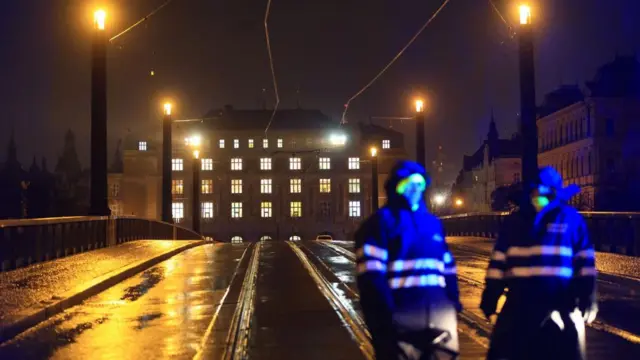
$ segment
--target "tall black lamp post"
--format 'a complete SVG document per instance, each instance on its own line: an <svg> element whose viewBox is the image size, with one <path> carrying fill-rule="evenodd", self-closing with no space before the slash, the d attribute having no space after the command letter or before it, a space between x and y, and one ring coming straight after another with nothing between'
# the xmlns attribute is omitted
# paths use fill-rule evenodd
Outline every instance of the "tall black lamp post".
<svg viewBox="0 0 640 360"><path fill-rule="evenodd" d="M378 181L378 156L377 152L378 152L376 147L371 147L370 149L372 165L371 169L372 185L372 214L376 212L379 208Z"/></svg>
<svg viewBox="0 0 640 360"><path fill-rule="evenodd" d="M172 104L168 103L164 103L163 130L162 159L162 220L169 223L173 223L172 206L172 168L171 164L172 154Z"/></svg>

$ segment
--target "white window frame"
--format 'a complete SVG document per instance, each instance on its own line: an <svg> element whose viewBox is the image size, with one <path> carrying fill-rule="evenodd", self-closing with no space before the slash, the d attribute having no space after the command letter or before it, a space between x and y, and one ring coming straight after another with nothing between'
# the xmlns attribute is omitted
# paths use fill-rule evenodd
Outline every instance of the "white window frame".
<svg viewBox="0 0 640 360"><path fill-rule="evenodd" d="M301 193L302 191L302 179L298 178L292 178L294 179L290 179L290 193L294 194L295 193Z"/></svg>
<svg viewBox="0 0 640 360"><path fill-rule="evenodd" d="M361 183L360 178L349 178L348 181L348 192L353 194L362 192L361 191Z"/></svg>
<svg viewBox="0 0 640 360"><path fill-rule="evenodd" d="M361 202L357 200L350 200L349 203L349 217L356 218L362 217L361 216Z"/></svg>
<svg viewBox="0 0 640 360"><path fill-rule="evenodd" d="M359 170L360 168L360 158L358 157L349 157L348 160L348 166L349 170Z"/></svg>
<svg viewBox="0 0 640 360"><path fill-rule="evenodd" d="M204 171L213 171L213 160L210 158L203 158L201 162L201 170Z"/></svg>
<svg viewBox="0 0 640 360"><path fill-rule="evenodd" d="M213 202L202 202L201 205L201 210L202 218L205 219L212 219L214 216L214 211Z"/></svg>
<svg viewBox="0 0 640 360"><path fill-rule="evenodd" d="M383 141L382 139L382 143L381 145L382 149L390 149L390 140L388 139L384 139Z"/></svg>
<svg viewBox="0 0 640 360"><path fill-rule="evenodd" d="M269 147L269 140L266 138L264 138L262 144L263 142L263 148L265 148L265 149Z"/></svg>
<svg viewBox="0 0 640 360"><path fill-rule="evenodd" d="M260 180L260 193L263 194L272 194L272 179L270 178L264 178Z"/></svg>
<svg viewBox="0 0 640 360"><path fill-rule="evenodd" d="M243 217L243 203L241 202L232 202L231 205L231 217L234 218L238 218L238 219Z"/></svg>
<svg viewBox="0 0 640 360"><path fill-rule="evenodd" d="M254 148L254 139L250 138L252 139L248 139L248 148Z"/></svg>
<svg viewBox="0 0 640 360"><path fill-rule="evenodd" d="M173 202L172 205L172 218L176 221L174 222L179 223L183 218L184 220L184 203L182 202Z"/></svg>
<svg viewBox="0 0 640 360"><path fill-rule="evenodd" d="M219 148L221 149L225 148L225 140L223 139L219 139Z"/></svg>
<svg viewBox="0 0 640 360"><path fill-rule="evenodd" d="M175 195L183 195L184 193L184 180L182 179L172 179L172 194ZM179 188L179 192L178 190Z"/></svg>
<svg viewBox="0 0 640 360"><path fill-rule="evenodd" d="M320 170L330 170L331 168L331 158L327 157L321 157L320 156L318 165Z"/></svg>
<svg viewBox="0 0 640 360"><path fill-rule="evenodd" d="M242 158L231 158L230 165L232 171L242 171L243 169L243 162Z"/></svg>
<svg viewBox="0 0 640 360"><path fill-rule="evenodd" d="M148 150L147 141L139 141L138 144L138 150L141 151L146 151Z"/></svg>
<svg viewBox="0 0 640 360"><path fill-rule="evenodd" d="M289 159L289 169L292 170L300 170L302 169L302 165L301 158L299 157L292 157L290 158Z"/></svg>
<svg viewBox="0 0 640 360"><path fill-rule="evenodd" d="M272 159L267 157L268 158L260 158L260 170L266 171L271 170L272 170Z"/></svg>
<svg viewBox="0 0 640 360"><path fill-rule="evenodd" d="M240 145L239 143L239 139L234 139L233 141L233 145L234 149L238 149Z"/></svg>
<svg viewBox="0 0 640 360"><path fill-rule="evenodd" d="M282 138L278 138L277 141L277 148L283 148L283 140Z"/></svg>
<svg viewBox="0 0 640 360"><path fill-rule="evenodd" d="M242 194L243 192L243 183L242 179L231 179L231 194Z"/></svg>
<svg viewBox="0 0 640 360"><path fill-rule="evenodd" d="M302 202L300 201L291 201L290 204L290 217L293 218L301 218L302 216Z"/></svg>
<svg viewBox="0 0 640 360"><path fill-rule="evenodd" d="M268 201L262 201L260 207L261 218L270 218L272 217L273 209L272 202Z"/></svg>
<svg viewBox="0 0 640 360"><path fill-rule="evenodd" d="M184 169L184 160L180 158L172 158L172 162L171 160L172 166L172 171L183 171Z"/></svg>
<svg viewBox="0 0 640 360"><path fill-rule="evenodd" d="M329 178L322 178L320 179L319 180L319 192L322 193L331 193L331 179Z"/></svg>
<svg viewBox="0 0 640 360"><path fill-rule="evenodd" d="M213 180L211 179L201 179L201 193L204 194L212 194L213 192Z"/></svg>

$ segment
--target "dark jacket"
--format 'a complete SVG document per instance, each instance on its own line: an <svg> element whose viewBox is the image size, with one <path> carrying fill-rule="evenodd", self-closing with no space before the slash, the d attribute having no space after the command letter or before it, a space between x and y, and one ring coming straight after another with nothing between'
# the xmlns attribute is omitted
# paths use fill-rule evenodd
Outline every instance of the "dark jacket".
<svg viewBox="0 0 640 360"><path fill-rule="evenodd" d="M458 352L456 309L460 309L457 280L454 260L446 245L440 220L428 212L424 201L416 211L412 211L404 197L396 194L395 189L399 181L415 173L420 173L427 179L424 169L416 163L406 161L396 165L385 185L388 200L387 204L366 220L356 233L357 279L363 313L371 334L378 360L397 359L397 342L404 339L416 339L415 334L425 333L429 328L448 330L453 338L446 344L448 348ZM418 348L426 344L416 344Z"/></svg>
<svg viewBox="0 0 640 360"><path fill-rule="evenodd" d="M491 340L488 359L584 359L584 330L584 322L573 313L576 308L583 311L592 307L595 301L595 279L596 275L593 244L589 241L586 225L581 215L573 208L561 201L554 201L537 214L521 210L511 215L506 219L495 245L487 272L485 289L482 296L481 309L488 315L495 313L499 298L506 293L506 301L495 325ZM563 328L550 317L556 311Z"/></svg>

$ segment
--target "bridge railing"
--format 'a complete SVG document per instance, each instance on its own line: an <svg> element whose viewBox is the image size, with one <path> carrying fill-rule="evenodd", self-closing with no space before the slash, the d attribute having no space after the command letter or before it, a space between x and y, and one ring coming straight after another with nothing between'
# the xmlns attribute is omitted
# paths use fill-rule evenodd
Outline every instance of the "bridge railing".
<svg viewBox="0 0 640 360"><path fill-rule="evenodd" d="M153 220L131 217L98 217L75 216L71 217L31 219L0 220L0 271L10 270L35 263L54 259L82 252L115 245L134 240L153 239L194 240L204 238L189 229L172 224Z"/></svg>
<svg viewBox="0 0 640 360"><path fill-rule="evenodd" d="M640 256L640 212L581 212L585 219L590 237L598 251L603 251L635 256ZM448 236L472 236L496 238L500 228L509 212L491 212L489 213L468 213L441 217Z"/></svg>

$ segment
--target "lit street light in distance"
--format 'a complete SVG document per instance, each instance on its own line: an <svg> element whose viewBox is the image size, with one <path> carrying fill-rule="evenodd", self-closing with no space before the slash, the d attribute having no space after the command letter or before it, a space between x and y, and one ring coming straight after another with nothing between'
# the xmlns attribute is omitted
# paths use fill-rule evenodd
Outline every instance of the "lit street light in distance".
<svg viewBox="0 0 640 360"><path fill-rule="evenodd" d="M168 102L167 101L164 105L164 114L167 115L171 115L172 111L172 104Z"/></svg>
<svg viewBox="0 0 640 360"><path fill-rule="evenodd" d="M343 133L334 133L330 135L329 140L332 145L337 146L342 146L346 144L347 140L347 135Z"/></svg>
<svg viewBox="0 0 640 360"><path fill-rule="evenodd" d="M422 99L419 99L415 100L415 109L417 113L421 113L424 112L424 102Z"/></svg>
<svg viewBox="0 0 640 360"><path fill-rule="evenodd" d="M191 147L193 150L193 155L194 159L199 159L200 151L200 147L202 142L201 137L200 135L193 135L193 136L186 138L185 141L186 146Z"/></svg>
<svg viewBox="0 0 640 360"><path fill-rule="evenodd" d="M371 146L370 151L372 157L376 157L378 151L376 147L372 147Z"/></svg>
<svg viewBox="0 0 640 360"><path fill-rule="evenodd" d="M456 207L460 207L464 205L464 201L460 198L456 198L454 203Z"/></svg>
<svg viewBox="0 0 640 360"><path fill-rule="evenodd" d="M519 6L520 24L522 25L526 25L531 24L531 8L528 4L523 4Z"/></svg>
<svg viewBox="0 0 640 360"><path fill-rule="evenodd" d="M102 9L99 9L94 12L94 22L98 30L105 30L106 16L107 16L106 11Z"/></svg>
<svg viewBox="0 0 640 360"><path fill-rule="evenodd" d="M439 206L441 206L445 203L446 199L446 196L443 194L436 194L433 198L434 203Z"/></svg>

